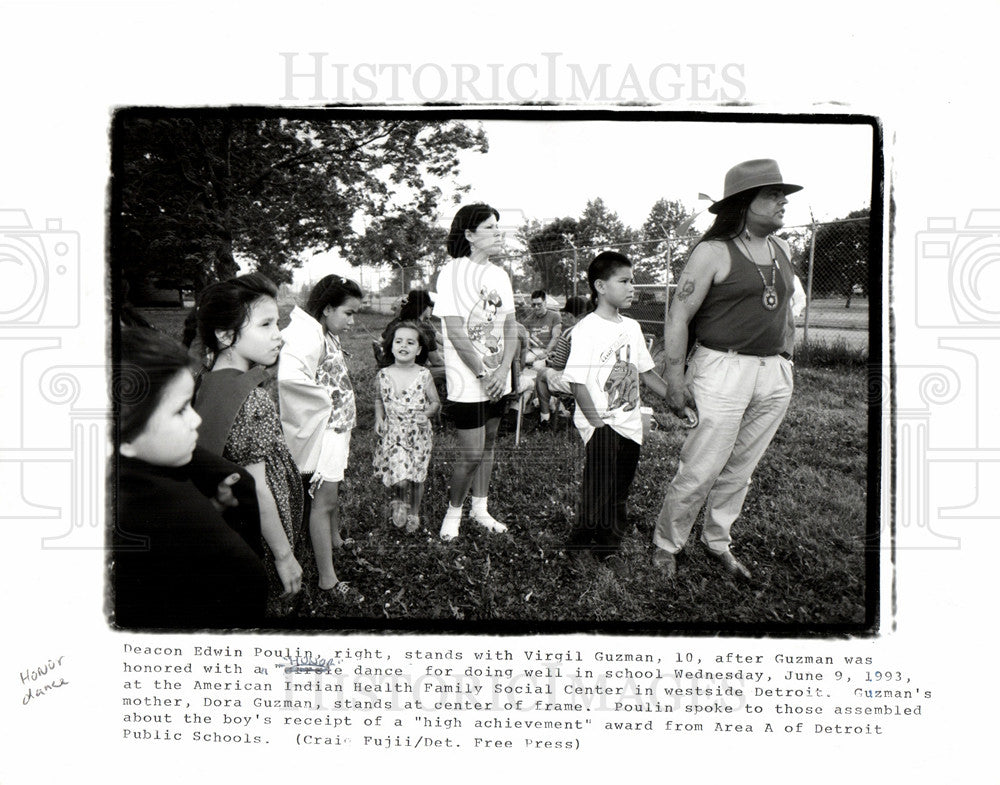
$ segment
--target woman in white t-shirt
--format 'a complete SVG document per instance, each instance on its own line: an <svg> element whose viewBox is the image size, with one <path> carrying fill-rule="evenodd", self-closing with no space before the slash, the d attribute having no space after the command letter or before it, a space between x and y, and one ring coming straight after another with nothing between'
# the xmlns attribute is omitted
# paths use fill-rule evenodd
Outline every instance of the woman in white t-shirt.
<svg viewBox="0 0 1000 785"><path fill-rule="evenodd" d="M510 375L517 343L512 286L507 272L489 260L502 248L502 234L498 226L499 213L485 203L463 206L453 219L446 249L452 259L438 274L433 315L441 318L443 325L443 351L451 416L458 430L459 456L454 465L449 492L449 506L440 531L441 538L447 542L458 536L465 497L471 491L471 518L489 530L500 534L507 529L488 512L487 497L494 459L494 444L504 404L503 397L511 392Z"/></svg>

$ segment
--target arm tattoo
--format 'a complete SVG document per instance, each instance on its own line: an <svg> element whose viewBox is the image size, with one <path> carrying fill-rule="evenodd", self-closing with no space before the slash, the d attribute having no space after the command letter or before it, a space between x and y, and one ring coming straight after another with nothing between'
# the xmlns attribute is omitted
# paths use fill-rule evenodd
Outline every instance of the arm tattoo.
<svg viewBox="0 0 1000 785"><path fill-rule="evenodd" d="M681 357L680 358L674 357L669 357L668 360L669 365L674 366L682 365L685 358Z"/></svg>
<svg viewBox="0 0 1000 785"><path fill-rule="evenodd" d="M676 295L677 299L684 301L695 291L695 283L689 279L684 279L682 282Z"/></svg>

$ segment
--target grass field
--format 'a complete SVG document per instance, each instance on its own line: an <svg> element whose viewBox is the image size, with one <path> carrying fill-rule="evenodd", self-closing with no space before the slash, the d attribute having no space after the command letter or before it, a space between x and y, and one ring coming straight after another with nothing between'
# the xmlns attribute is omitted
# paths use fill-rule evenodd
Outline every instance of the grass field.
<svg viewBox="0 0 1000 785"><path fill-rule="evenodd" d="M624 556L632 575L623 581L599 567L578 574L561 551L572 521L582 468L583 448L575 429L565 423L554 432L534 432L534 417L528 414L520 448L515 446L512 432L501 435L490 496L492 513L511 527L508 535L491 535L466 519L459 539L446 545L437 538L456 441L450 425L436 435L420 530L410 536L391 526L385 489L372 478L374 364L370 343L388 321L385 315L363 314L343 341L358 398L358 426L353 435L350 464L342 488L343 517L357 546L337 559L338 574L366 596L361 608L350 611L319 595L313 565L308 563L295 626L411 626L414 622L445 627L524 632L539 622L622 630L666 624L685 629L750 626L755 630L862 624L865 618L865 557L868 397L865 367L811 367L796 370L796 389L788 415L756 473L742 515L734 527L734 551L755 574L751 584L733 583L698 545L698 523L674 581L666 581L651 567L651 533L666 484L675 472L684 431L670 420L645 443L628 510L635 527L624 543ZM157 309L143 311L160 329L179 337L183 314L181 310ZM663 406L650 393L646 399L658 412Z"/></svg>

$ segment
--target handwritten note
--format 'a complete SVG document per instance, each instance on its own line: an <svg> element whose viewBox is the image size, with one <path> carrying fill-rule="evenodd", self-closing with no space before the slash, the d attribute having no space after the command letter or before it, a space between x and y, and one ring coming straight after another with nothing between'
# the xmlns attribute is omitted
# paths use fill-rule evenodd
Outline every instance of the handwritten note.
<svg viewBox="0 0 1000 785"><path fill-rule="evenodd" d="M41 698L56 689L70 684L62 675L54 674L63 667L64 655L57 658L51 658L39 665L21 672L20 677L22 685L26 690L22 699L22 704L27 705L33 701Z"/></svg>

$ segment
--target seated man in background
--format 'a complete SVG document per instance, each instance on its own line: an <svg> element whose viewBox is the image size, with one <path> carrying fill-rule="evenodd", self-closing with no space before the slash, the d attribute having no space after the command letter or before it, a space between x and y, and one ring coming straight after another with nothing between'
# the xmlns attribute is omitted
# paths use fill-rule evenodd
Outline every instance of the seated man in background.
<svg viewBox="0 0 1000 785"><path fill-rule="evenodd" d="M552 392L572 395L571 385L562 378L571 347L571 335L574 324L589 310L588 300L583 297L569 297L562 310L568 323L566 329L561 330L553 347L546 357L544 367L538 370L535 384L539 405L540 418L539 429L549 428L551 421L551 396Z"/></svg>
<svg viewBox="0 0 1000 785"><path fill-rule="evenodd" d="M547 308L547 296L545 290L537 290L531 293L531 308L528 314L521 319L521 323L526 327L530 335L531 343L526 360L529 366L540 363L554 347L562 330L562 321L557 313Z"/></svg>

